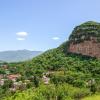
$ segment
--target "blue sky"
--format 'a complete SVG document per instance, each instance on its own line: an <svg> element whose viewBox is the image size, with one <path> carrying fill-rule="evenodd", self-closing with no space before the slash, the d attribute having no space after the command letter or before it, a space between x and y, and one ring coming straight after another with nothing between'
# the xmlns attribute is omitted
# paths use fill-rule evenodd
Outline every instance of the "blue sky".
<svg viewBox="0 0 100 100"><path fill-rule="evenodd" d="M32 50L39 50L44 51L48 49L54 48L58 46L62 43L67 40L72 31L75 26L86 21L90 21L91 20L95 21L100 22L100 0L0 0L0 51L11 50L27 49Z"/></svg>

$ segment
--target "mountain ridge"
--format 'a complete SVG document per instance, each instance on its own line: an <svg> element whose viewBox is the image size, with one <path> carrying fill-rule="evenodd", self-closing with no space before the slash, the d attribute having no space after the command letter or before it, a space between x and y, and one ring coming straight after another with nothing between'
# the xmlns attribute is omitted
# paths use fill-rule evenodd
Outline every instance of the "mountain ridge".
<svg viewBox="0 0 100 100"><path fill-rule="evenodd" d="M25 50L12 50L4 51L0 51L0 60L7 62L15 62L24 61L32 59L32 58L37 56L38 55L42 53L42 51L32 51L24 49Z"/></svg>

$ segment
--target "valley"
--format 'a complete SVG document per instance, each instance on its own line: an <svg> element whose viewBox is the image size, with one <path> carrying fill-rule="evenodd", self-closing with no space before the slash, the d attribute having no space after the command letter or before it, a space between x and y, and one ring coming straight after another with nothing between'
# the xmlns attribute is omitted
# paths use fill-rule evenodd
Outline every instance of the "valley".
<svg viewBox="0 0 100 100"><path fill-rule="evenodd" d="M49 50L38 56L30 60L22 62L3 63L1 67L0 68L0 99L3 100L86 100L90 100L85 97L93 96L100 93L100 60L98 55L93 55L97 52L90 50L91 46L88 44L86 46L77 46L77 44L82 45L79 43L83 43L86 41L93 42L93 40L95 44L99 44L97 45L98 50L100 49L99 45L100 28L100 24L92 21L90 21L85 23L78 26L80 31L76 32L76 28L75 28L70 37L69 39L70 40L65 42L58 47L54 49ZM80 37L84 35L84 39ZM93 49L94 48L96 46L92 45ZM87 50L86 47L87 47L89 48ZM100 52L97 51L98 54ZM71 49L68 48L72 47L71 48ZM83 50L86 49L86 51ZM95 42L94 40L95 37Z"/></svg>

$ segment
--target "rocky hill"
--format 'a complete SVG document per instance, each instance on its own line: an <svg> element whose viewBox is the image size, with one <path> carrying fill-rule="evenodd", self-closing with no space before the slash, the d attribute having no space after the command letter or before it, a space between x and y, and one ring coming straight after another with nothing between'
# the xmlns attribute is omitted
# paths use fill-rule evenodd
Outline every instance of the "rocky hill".
<svg viewBox="0 0 100 100"><path fill-rule="evenodd" d="M80 54L89 56L93 57L100 58L100 23L95 22L91 21L84 23L76 27L75 28L69 38L70 45L69 46L69 52Z"/></svg>

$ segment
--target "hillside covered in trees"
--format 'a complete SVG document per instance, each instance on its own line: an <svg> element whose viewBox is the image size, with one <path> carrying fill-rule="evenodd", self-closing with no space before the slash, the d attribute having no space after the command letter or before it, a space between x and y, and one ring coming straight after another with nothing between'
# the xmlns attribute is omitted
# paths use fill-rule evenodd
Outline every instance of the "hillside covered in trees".
<svg viewBox="0 0 100 100"><path fill-rule="evenodd" d="M100 59L95 58L97 57L92 57L88 55L83 55L79 53L72 53L68 51L68 49L70 45L70 41L67 41L55 49L49 50L38 56L29 61L18 63L9 63L8 65L9 73L12 74L20 74L21 76L21 78L17 79L17 82L22 81L20 82L25 82L25 80L28 80L26 87L20 88L15 92L9 90L9 89L11 86L11 84L5 84L6 88L3 86L0 87L0 97L5 100L80 100L88 96L90 96L96 93L100 94ZM90 23L85 23L85 27L86 29L86 25L89 26L92 24L94 25L95 22L88 22ZM92 28L91 30L89 29L90 32L85 36L91 37ZM84 24L82 24L83 30L78 30L81 31L84 35ZM71 35L70 39L72 42L73 36L73 35ZM100 30L99 27L94 27L93 25L93 28L98 28L96 29ZM96 35L98 38L99 40L100 36L100 35ZM93 29L93 34L95 34L94 30ZM46 80L48 82L45 82L45 78ZM97 25L99 24L97 23L96 23ZM88 31L88 27L87 27L87 28Z"/></svg>

